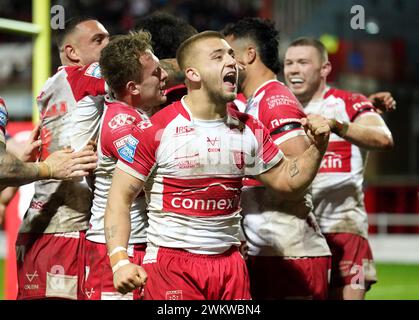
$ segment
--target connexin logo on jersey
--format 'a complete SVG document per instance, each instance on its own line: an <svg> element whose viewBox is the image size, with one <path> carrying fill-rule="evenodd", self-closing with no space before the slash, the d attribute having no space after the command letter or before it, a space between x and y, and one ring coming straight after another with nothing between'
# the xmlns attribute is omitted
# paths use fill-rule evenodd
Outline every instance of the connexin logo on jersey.
<svg viewBox="0 0 419 320"><path fill-rule="evenodd" d="M130 163L134 163L134 157L137 146L139 142L138 140L131 135L129 135L121 138L113 142L121 158Z"/></svg>

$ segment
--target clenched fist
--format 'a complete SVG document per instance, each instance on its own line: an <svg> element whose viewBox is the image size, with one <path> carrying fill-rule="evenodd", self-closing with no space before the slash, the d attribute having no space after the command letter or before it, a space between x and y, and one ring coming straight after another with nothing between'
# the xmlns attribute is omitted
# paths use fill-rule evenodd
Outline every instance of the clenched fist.
<svg viewBox="0 0 419 320"><path fill-rule="evenodd" d="M132 263L130 263L121 267L116 271L115 271L113 279L116 290L122 294L125 294L134 290L137 288L142 288L145 286L147 279L147 274L142 267Z"/></svg>
<svg viewBox="0 0 419 320"><path fill-rule="evenodd" d="M331 130L330 128L328 119L325 118L319 115L311 114L306 117L302 119L301 122L307 135L315 146L321 153L325 153L328 145Z"/></svg>

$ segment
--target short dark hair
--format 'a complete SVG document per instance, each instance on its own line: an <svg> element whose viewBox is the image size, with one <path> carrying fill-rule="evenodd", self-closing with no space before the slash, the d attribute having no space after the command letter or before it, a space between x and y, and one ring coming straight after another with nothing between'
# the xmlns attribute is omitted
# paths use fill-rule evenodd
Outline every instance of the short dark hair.
<svg viewBox="0 0 419 320"><path fill-rule="evenodd" d="M67 36L71 34L79 24L84 22L93 20L94 21L98 21L96 18L88 16L78 16L70 18L64 22L64 29L57 29L54 34L55 42L59 50L60 50L64 43Z"/></svg>
<svg viewBox="0 0 419 320"><path fill-rule="evenodd" d="M156 56L160 59L168 59L176 57L176 51L183 41L192 36L198 33L196 29L184 20L165 12L156 12L137 21L134 29L142 29L147 31L151 34L153 50Z"/></svg>
<svg viewBox="0 0 419 320"><path fill-rule="evenodd" d="M281 65L279 57L279 32L275 27L274 22L265 19L250 17L246 17L235 23L228 24L221 32L224 36L232 36L235 38L248 38L254 41L261 59L266 66L275 73L279 73L281 69Z"/></svg>
<svg viewBox="0 0 419 320"><path fill-rule="evenodd" d="M192 49L194 49L196 43L203 40L210 38L214 38L225 39L221 33L214 31L204 31L193 36L184 41L180 46L177 51L176 56L177 61L179 66L182 71L186 70L186 68L190 66L190 61L194 56L192 53Z"/></svg>
<svg viewBox="0 0 419 320"><path fill-rule="evenodd" d="M138 32L131 32L127 35L123 35L115 36L101 52L99 63L102 75L113 92L119 93L124 89L126 84L130 81L134 81L138 82L142 81L142 66L138 58L147 51L145 50L152 50L151 43L151 36L148 32L140 31Z"/></svg>
<svg viewBox="0 0 419 320"><path fill-rule="evenodd" d="M300 37L291 42L291 43L288 47L306 46L310 46L315 48L318 52L323 63L324 62L328 61L328 53L326 48L322 42L316 39L312 38L304 37Z"/></svg>

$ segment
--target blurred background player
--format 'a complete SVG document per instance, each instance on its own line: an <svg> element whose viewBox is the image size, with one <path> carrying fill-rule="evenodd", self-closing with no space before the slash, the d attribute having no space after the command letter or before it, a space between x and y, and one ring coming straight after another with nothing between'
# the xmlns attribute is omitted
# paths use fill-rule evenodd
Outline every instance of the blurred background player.
<svg viewBox="0 0 419 320"><path fill-rule="evenodd" d="M329 87L326 80L331 70L331 64L328 60L327 51L321 42L307 38L300 38L290 44L285 54L284 73L287 84L303 106L307 114L319 114L328 118L332 133L328 149L324 158L318 175L313 183L313 196L315 213L321 229L327 240L332 253L332 268L330 290L330 299L363 299L366 292L376 280L376 272L370 247L367 239L368 227L367 216L364 205L364 195L362 190L363 176L368 150L387 150L393 147L393 139L390 131L369 100L361 94L353 93Z"/></svg>
<svg viewBox="0 0 419 320"><path fill-rule="evenodd" d="M130 211L131 219L131 232L129 238L128 247L116 249L108 256L106 246L104 223L104 216L108 194L116 164L120 158L132 163L137 144L140 142L132 135L133 131L141 130L149 125L148 119L152 115L153 107L165 102L163 88L167 74L160 66L158 60L152 52L150 41L150 34L145 32L133 32L128 35L115 37L101 52L100 67L104 78L115 96L115 100L106 101L98 142L98 166L95 172L95 186L93 204L91 212L90 227L86 234L85 258L86 262L86 279L84 291L87 299L95 300L122 299L139 299L140 295L138 291L123 296L115 290L113 282L113 273L109 259L113 260L120 254L129 256L132 263L141 265L145 253L147 220L145 196L143 192L135 199Z"/></svg>
<svg viewBox="0 0 419 320"><path fill-rule="evenodd" d="M119 292L127 292L145 284L145 299L251 299L246 265L238 250L240 222L240 193L243 175L254 175L278 192L282 192L292 197L304 192L317 172L328 141L329 128L326 119L316 116L303 121L308 131L312 132L313 143L303 155L291 161L284 158L282 152L276 147L265 128L252 117L232 109L227 110L227 104L236 98L237 65L231 48L218 32L206 31L189 38L178 49L177 60L181 69L185 72L188 94L179 101L165 108L152 117L152 125L139 136L140 142L133 161L119 160L113 178L105 215L105 222L108 248L110 252L121 246L126 247L129 236L129 208L146 181L146 192L149 202L149 227L147 231L147 251L143 261L143 269L130 263L125 257L112 262L115 269L115 285Z"/></svg>
<svg viewBox="0 0 419 320"><path fill-rule="evenodd" d="M88 227L92 198L91 188L86 179L59 182L52 180L35 183L35 194L22 222L17 241L18 299L35 299L52 298L75 299L82 297L81 288L84 272L83 252L85 231ZM74 18L67 21L64 29L57 30L57 44L62 65L54 76L48 79L37 98L41 121L41 159L45 159L49 153L67 146L79 150L97 137L102 113L105 90L105 82L101 76L98 62L102 48L108 43L109 34L101 23L91 18ZM26 274L38 274L35 280L29 284Z"/></svg>
<svg viewBox="0 0 419 320"><path fill-rule="evenodd" d="M252 296L255 299L326 299L328 288L328 274L330 267L330 251L315 219L311 197L309 193L294 201L283 199L253 178L244 178L241 202L243 217L242 223L249 247L248 265ZM310 143L301 124L301 119L306 117L298 101L285 85L276 79L281 67L278 48L279 34L273 22L256 18L245 18L228 26L222 31L235 53L235 59L244 68L239 73L239 91L244 93L247 103L241 111L250 114L259 120L268 130L273 140L287 157L294 157L300 155L309 147Z"/></svg>
<svg viewBox="0 0 419 320"><path fill-rule="evenodd" d="M197 34L197 30L188 23L180 18L165 12L156 12L137 21L135 27L138 30L142 29L148 31L152 37L152 45L154 54L158 57L163 68L167 71L168 75L165 94L168 100L159 107L161 108L181 99L185 95L188 93L184 83L185 77L184 73L180 70L176 60L176 52L181 43L193 35Z"/></svg>

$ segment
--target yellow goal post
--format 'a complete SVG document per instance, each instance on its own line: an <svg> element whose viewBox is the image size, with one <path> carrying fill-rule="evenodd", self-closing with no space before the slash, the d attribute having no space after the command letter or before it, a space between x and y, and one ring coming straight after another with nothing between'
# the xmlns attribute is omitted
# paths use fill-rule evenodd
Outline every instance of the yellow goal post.
<svg viewBox="0 0 419 320"><path fill-rule="evenodd" d="M43 85L50 75L51 63L51 39L50 16L50 0L32 0L32 23L24 22L10 19L0 18L0 32L16 33L35 37L34 38L33 60L32 73L32 89L34 101L32 111L32 120L35 124L39 119L39 113L36 104L36 98Z"/></svg>

